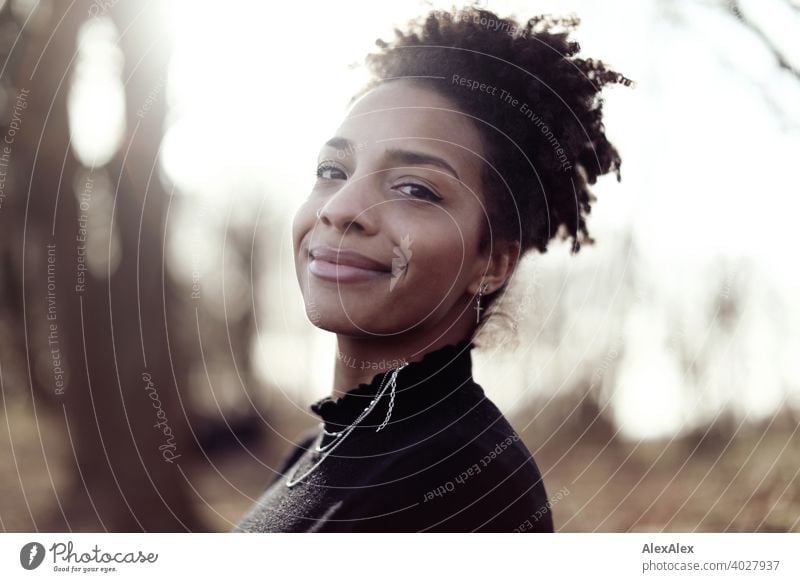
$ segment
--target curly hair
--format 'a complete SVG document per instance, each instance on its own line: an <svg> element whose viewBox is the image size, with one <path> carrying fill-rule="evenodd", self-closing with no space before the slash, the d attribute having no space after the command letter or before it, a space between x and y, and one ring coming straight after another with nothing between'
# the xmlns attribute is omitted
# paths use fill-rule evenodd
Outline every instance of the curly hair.
<svg viewBox="0 0 800 582"><path fill-rule="evenodd" d="M520 243L520 254L534 248L543 254L552 238L572 239L572 253L578 253L582 243L593 243L585 222L595 198L589 187L599 176L614 171L620 181L621 156L605 136L600 91L608 83L634 84L631 80L608 68L600 61L575 57L581 46L567 37L580 21L575 17L535 16L522 25L512 18L501 18L490 11L468 8L457 11L433 11L421 20L411 22L406 32L396 29L394 42L375 41L381 51L367 55L367 65L374 78L357 97L384 82L401 78L425 85L456 104L458 110L472 119L480 132L487 162L484 176L485 200L488 223L481 237L481 250L494 239ZM488 305L505 286L486 298Z"/></svg>

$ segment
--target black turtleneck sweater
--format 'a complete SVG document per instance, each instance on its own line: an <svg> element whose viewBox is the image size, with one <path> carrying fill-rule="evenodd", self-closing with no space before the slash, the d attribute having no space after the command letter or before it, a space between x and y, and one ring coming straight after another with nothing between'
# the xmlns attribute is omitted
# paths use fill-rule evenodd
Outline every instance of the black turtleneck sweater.
<svg viewBox="0 0 800 582"><path fill-rule="evenodd" d="M310 405L310 410L322 420L319 427L302 436L296 448L285 459L276 478L233 531L260 532L553 532L553 523L544 485L532 455L503 415L472 379L471 342L465 341L428 353L420 362L412 362L397 373L396 392L389 421L377 432L391 405L391 388L387 388L372 410L338 446L326 432L340 432L357 419L384 385L388 386L393 370L376 374L371 383L359 385L337 400L326 397ZM300 477L327 452L331 452L312 473L290 488L286 479ZM323 453L314 449L334 443Z"/></svg>

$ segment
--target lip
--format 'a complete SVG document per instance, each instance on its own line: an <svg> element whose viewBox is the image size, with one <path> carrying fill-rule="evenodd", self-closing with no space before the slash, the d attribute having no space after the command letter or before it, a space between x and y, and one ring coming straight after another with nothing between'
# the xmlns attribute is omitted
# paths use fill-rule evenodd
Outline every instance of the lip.
<svg viewBox="0 0 800 582"><path fill-rule="evenodd" d="M310 248L309 255L310 260L308 268L313 275L321 279L341 283L353 283L373 280L391 274L390 267L355 251L343 249L339 249L325 245L321 245Z"/></svg>

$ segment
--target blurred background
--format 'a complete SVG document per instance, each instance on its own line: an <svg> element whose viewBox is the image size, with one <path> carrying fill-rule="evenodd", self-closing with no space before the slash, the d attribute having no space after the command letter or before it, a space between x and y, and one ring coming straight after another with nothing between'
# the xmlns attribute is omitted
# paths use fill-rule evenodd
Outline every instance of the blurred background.
<svg viewBox="0 0 800 582"><path fill-rule="evenodd" d="M0 0L0 528L4 531L222 531L230 529L273 477L277 464L300 434L316 422L307 405L330 392L336 339L307 322L295 279L290 240L291 217L313 184L317 149L338 125L350 99L367 77L360 65L376 41L424 12L451 4L401 0L390 3L290 3L277 7L256 1L122 0ZM501 309L510 316L485 332L505 336L499 347L474 351L475 377L523 436L542 470L559 531L800 531L800 275L795 258L798 184L793 174L800 147L800 4L795 0L684 0L485 2L479 6L524 20L539 13L578 14L581 56L602 60L638 84L605 89L606 133L622 154L622 183L609 176L599 181L589 227L597 243L570 257L566 243L526 259Z"/></svg>

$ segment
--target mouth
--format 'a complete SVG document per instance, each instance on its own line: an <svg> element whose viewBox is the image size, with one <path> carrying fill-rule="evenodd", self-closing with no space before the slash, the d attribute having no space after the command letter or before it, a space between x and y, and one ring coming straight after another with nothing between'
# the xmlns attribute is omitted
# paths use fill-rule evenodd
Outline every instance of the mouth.
<svg viewBox="0 0 800 582"><path fill-rule="evenodd" d="M327 246L316 246L311 248L308 255L310 260L308 267L310 273L319 279L341 283L354 283L368 281L385 277L391 274L391 267L371 258L351 250L339 249Z"/></svg>

